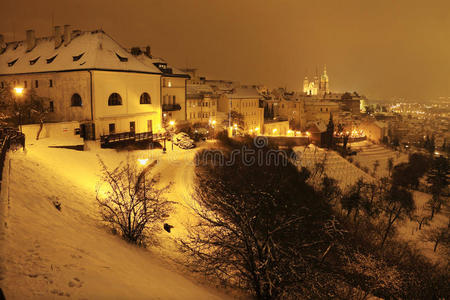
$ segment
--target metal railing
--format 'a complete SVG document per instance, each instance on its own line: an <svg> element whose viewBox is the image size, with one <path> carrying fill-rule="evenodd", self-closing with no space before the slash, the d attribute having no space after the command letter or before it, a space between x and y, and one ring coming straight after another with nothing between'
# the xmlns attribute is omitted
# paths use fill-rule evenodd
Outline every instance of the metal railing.
<svg viewBox="0 0 450 300"><path fill-rule="evenodd" d="M100 141L102 145L126 141L150 141L158 138L158 135L153 134L153 132L144 132L140 133L130 132L125 132L121 133L117 133L106 135L101 135L100 137Z"/></svg>
<svg viewBox="0 0 450 300"><path fill-rule="evenodd" d="M174 111L181 110L181 105L179 104L163 104L162 106L162 110L165 111Z"/></svg>

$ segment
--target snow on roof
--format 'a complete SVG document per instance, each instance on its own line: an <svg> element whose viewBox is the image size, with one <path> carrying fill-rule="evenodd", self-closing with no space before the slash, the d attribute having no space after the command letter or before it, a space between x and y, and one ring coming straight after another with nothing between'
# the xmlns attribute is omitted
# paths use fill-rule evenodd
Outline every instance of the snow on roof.
<svg viewBox="0 0 450 300"><path fill-rule="evenodd" d="M326 132L327 128L325 124L321 121L317 121L309 124L307 131L314 133Z"/></svg>
<svg viewBox="0 0 450 300"><path fill-rule="evenodd" d="M167 69L171 69L171 73L165 73L165 72L161 70L162 74L170 76L171 75L176 75L185 77L189 77L190 76L186 73L172 66L166 62L163 58L151 57L148 56L144 53L140 53L139 55L135 56L139 61L147 66L156 67L155 64L165 64L167 68Z"/></svg>
<svg viewBox="0 0 450 300"><path fill-rule="evenodd" d="M213 88L209 85L205 84L187 84L186 89L187 94L210 94L214 93L214 92Z"/></svg>
<svg viewBox="0 0 450 300"><path fill-rule="evenodd" d="M229 98L234 99L257 99L261 98L261 96L258 92L256 88L250 87L252 88L247 88L237 87L239 88L235 88L231 94L229 94Z"/></svg>
<svg viewBox="0 0 450 300"><path fill-rule="evenodd" d="M36 45L31 51L27 52L26 45L26 41L8 43L5 51L0 56L0 75L10 74L34 73L76 70L97 69L137 72L162 74L156 66L144 64L128 52L108 35L100 30L95 31L86 31L74 36L66 47L63 42L56 50L54 37L36 38Z"/></svg>

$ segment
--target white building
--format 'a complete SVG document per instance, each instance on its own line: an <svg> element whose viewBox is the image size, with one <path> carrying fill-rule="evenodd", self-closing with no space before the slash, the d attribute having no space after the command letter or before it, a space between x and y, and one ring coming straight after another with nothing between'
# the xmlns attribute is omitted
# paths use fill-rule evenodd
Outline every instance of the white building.
<svg viewBox="0 0 450 300"><path fill-rule="evenodd" d="M36 38L33 30L28 30L26 40L6 43L0 35L0 88L24 87L25 95L32 93L48 99L49 112L45 122L70 122L75 125L70 130L80 134L86 139L93 139L105 134L125 132L161 132L161 120L162 116L161 97L163 81L167 76L156 65L144 63L122 47L102 30L82 32L78 30L71 30L70 26L64 26L64 32L57 26L52 37Z"/></svg>

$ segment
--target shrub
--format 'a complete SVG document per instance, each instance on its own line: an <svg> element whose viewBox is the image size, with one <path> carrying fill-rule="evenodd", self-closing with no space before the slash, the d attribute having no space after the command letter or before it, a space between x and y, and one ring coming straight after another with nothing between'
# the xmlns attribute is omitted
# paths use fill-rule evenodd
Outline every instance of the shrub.
<svg viewBox="0 0 450 300"><path fill-rule="evenodd" d="M156 164L156 160L139 171L138 171L135 165L130 163L130 158L125 165L121 164L113 170L109 170L104 163L100 160L103 171L102 181L97 190L97 202L99 206L102 219L114 230L120 233L125 240L131 243L145 246L149 242L155 242L154 238L154 233L159 232L162 227L162 223L168 218L169 214L172 210L172 202L168 201L164 196L170 186L158 188L159 178L159 174L150 178L149 172Z"/></svg>

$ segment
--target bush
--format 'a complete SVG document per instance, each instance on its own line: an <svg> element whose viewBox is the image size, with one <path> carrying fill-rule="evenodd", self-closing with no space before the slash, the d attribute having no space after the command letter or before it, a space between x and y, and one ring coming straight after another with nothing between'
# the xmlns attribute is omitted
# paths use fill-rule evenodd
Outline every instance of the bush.
<svg viewBox="0 0 450 300"><path fill-rule="evenodd" d="M104 163L100 160L103 171L102 181L97 190L97 202L99 206L102 219L115 231L119 232L126 241L136 244L145 246L148 243L155 243L154 234L162 229L162 223L168 218L169 214L172 210L172 202L168 201L163 195L167 192L169 186L158 188L159 178L159 174L150 178L149 172L156 164L156 160L148 165L141 171L137 171L135 164L130 164L129 158L126 165L121 164L113 170L109 170Z"/></svg>

